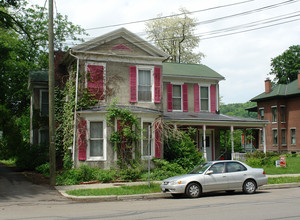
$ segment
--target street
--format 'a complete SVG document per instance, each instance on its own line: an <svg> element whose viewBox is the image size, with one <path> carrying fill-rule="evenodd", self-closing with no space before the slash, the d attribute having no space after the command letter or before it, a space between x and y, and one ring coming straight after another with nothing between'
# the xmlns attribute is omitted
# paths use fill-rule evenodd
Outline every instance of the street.
<svg viewBox="0 0 300 220"><path fill-rule="evenodd" d="M246 195L240 192L229 194L220 192L216 193L205 194L196 199L189 199L185 198L175 199L171 197L167 198L148 200L131 200L104 202L78 202L67 199L59 194L56 190L48 186L32 184L18 172L12 172L6 168L0 165L0 219L96 219L199 219L287 219L291 220L296 219L300 219L300 188L273 189L271 190L260 190L256 193L252 195Z"/></svg>

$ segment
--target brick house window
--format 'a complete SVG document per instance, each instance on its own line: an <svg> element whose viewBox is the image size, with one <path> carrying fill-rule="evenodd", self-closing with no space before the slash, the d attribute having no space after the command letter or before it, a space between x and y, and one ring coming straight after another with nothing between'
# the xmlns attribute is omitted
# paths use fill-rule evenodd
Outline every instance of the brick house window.
<svg viewBox="0 0 300 220"><path fill-rule="evenodd" d="M296 130L297 129L293 128L291 130L291 145L296 145Z"/></svg>
<svg viewBox="0 0 300 220"><path fill-rule="evenodd" d="M275 123L277 122L277 107L275 106L276 107L272 107L272 122Z"/></svg>
<svg viewBox="0 0 300 220"><path fill-rule="evenodd" d="M41 90L40 93L40 115L43 116L48 116L49 114L49 95L48 90Z"/></svg>
<svg viewBox="0 0 300 220"><path fill-rule="evenodd" d="M273 145L278 145L278 133L277 129L273 129Z"/></svg>
<svg viewBox="0 0 300 220"><path fill-rule="evenodd" d="M260 108L259 111L260 115L260 119L263 120L264 120L264 108Z"/></svg>
<svg viewBox="0 0 300 220"><path fill-rule="evenodd" d="M280 106L280 110L281 122L286 122L285 113L285 106Z"/></svg>
<svg viewBox="0 0 300 220"><path fill-rule="evenodd" d="M286 145L286 129L281 129L281 143L282 145Z"/></svg>
<svg viewBox="0 0 300 220"><path fill-rule="evenodd" d="M264 144L264 130L260 130L260 138L261 144Z"/></svg>

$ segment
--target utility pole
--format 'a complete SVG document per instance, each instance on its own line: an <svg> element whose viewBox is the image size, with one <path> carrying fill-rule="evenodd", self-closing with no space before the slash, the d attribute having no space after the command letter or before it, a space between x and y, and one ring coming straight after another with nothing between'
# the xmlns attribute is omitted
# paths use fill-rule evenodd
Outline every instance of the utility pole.
<svg viewBox="0 0 300 220"><path fill-rule="evenodd" d="M54 107L54 89L55 85L54 68L54 44L53 23L53 0L49 0L49 19L48 28L49 50L49 102L49 151L50 173L50 185L55 185L56 183L56 161L55 142L55 128Z"/></svg>

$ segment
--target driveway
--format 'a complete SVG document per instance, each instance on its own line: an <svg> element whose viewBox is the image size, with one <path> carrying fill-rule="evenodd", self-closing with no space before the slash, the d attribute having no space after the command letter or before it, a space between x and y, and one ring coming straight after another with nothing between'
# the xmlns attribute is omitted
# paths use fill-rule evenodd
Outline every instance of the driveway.
<svg viewBox="0 0 300 220"><path fill-rule="evenodd" d="M62 196L52 187L48 185L42 185L34 184L27 179L21 172L13 168L8 168L4 166L4 165L0 163L0 206L2 202L6 204L11 203L15 203L47 201L61 201L67 199Z"/></svg>

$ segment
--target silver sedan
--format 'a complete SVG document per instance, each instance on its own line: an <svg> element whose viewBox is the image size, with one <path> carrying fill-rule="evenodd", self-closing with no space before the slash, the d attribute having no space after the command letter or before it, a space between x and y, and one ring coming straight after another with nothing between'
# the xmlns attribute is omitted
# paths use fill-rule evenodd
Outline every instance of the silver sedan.
<svg viewBox="0 0 300 220"><path fill-rule="evenodd" d="M224 160L220 161L213 161L205 163L197 167L193 170L187 174L179 176L171 177L164 180L160 187L163 193L171 193L174 197L178 197L180 195L185 194L189 197L194 198L199 197L201 193L216 191L223 191L232 192L236 190L243 190L244 193L251 194L255 192L258 187L262 185L267 184L268 180L263 169L259 168L253 168L239 161L229 160L225 161Z"/></svg>

